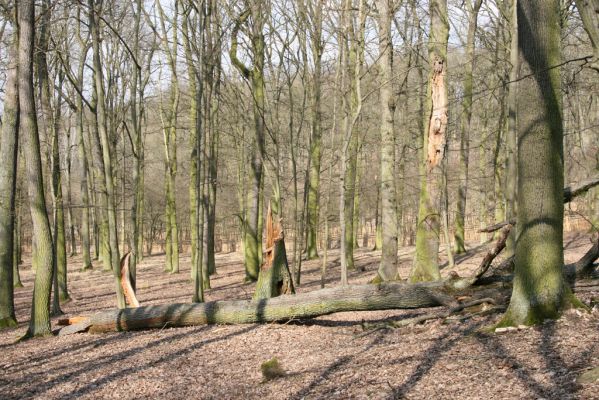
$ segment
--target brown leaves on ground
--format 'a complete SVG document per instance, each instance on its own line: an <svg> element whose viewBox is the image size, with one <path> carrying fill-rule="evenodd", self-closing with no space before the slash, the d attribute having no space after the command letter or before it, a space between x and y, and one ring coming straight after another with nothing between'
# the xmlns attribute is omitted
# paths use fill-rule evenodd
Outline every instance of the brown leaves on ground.
<svg viewBox="0 0 599 400"><path fill-rule="evenodd" d="M97 335L82 334L12 343L26 328L31 298L32 278L30 266L21 268L25 288L16 290L19 329L0 332L0 398L79 399L200 398L213 399L308 399L325 398L354 399L433 398L462 399L574 399L599 399L599 382L578 378L599 365L599 313L567 312L561 320L537 327L496 334L480 334L478 329L494 323L498 314L465 319L436 320L399 329L382 329L361 338L362 323L378 323L416 317L433 310L412 310L342 313L306 321L294 321L284 324L196 327ZM189 270L189 257L181 257L181 273L177 275L162 273L164 256L145 258L138 268L138 299L142 305L190 301L192 292ZM63 307L67 317L85 315L115 306L113 275L99 271L100 266L91 272L80 272L80 259L70 259L70 288L73 301ZM206 295L208 300L251 298L254 286L241 283L244 277L239 255L217 255L218 275L211 277L212 288ZM357 266L365 266L366 272L351 271L350 283L364 283L375 276L381 253L360 251L356 255ZM320 285L320 261L304 262L301 291L317 290ZM576 261L589 247L587 236L581 234L566 239L566 262ZM458 258L457 272L462 276L475 269L487 249L483 246ZM284 367L285 376L264 382L260 365L274 358ZM331 253L326 283L328 287L339 282L338 252ZM407 276L414 248L402 248L402 276ZM587 303L599 293L591 288L578 294Z"/></svg>

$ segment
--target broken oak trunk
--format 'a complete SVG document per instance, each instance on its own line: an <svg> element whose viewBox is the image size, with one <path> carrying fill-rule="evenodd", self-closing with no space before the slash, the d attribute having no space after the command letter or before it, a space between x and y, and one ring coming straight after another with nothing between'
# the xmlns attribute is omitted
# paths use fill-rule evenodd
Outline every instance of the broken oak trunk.
<svg viewBox="0 0 599 400"><path fill-rule="evenodd" d="M394 309L408 309L437 306L456 303L446 290L443 282L414 284L384 283L377 285L359 285L330 288L291 296L287 295L269 299L232 301L218 301L203 303L159 305L106 311L92 315L85 321L79 322L80 331L89 328L90 332L124 331L157 328L191 326L213 324L235 324L271 322L310 318L345 311L364 311ZM76 333L77 326L69 326L65 333Z"/></svg>
<svg viewBox="0 0 599 400"><path fill-rule="evenodd" d="M259 276L254 295L254 300L264 299L276 297L282 294L290 294L295 292L288 264L284 239L284 235L280 219L274 220L270 204L269 204L266 221L266 249L264 253L264 261L260 269Z"/></svg>

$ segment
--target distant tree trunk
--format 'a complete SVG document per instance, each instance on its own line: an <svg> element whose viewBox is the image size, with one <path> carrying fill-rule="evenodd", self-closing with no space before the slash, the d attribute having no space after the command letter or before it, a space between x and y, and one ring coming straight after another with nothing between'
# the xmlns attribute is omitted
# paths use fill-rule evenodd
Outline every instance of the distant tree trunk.
<svg viewBox="0 0 599 400"><path fill-rule="evenodd" d="M455 217L455 251L457 255L466 252L464 241L464 234L468 180L468 173L469 151L472 110L473 86L473 73L475 61L475 41L477 26L478 14L482 4L482 0L467 0L466 3L468 11L468 29L466 45L466 51L467 59L463 84L463 92L460 133L460 150L459 154L460 172L458 187L458 202Z"/></svg>
<svg viewBox="0 0 599 400"><path fill-rule="evenodd" d="M575 3L583 23L584 28L589 37L593 51L593 58L592 67L599 73L599 0L575 0Z"/></svg>
<svg viewBox="0 0 599 400"><path fill-rule="evenodd" d="M190 97L190 144L192 148L190 159L190 187L189 192L192 257L191 277L193 285L192 302L203 302L204 298L203 289L203 282L201 270L203 246L200 251L199 234L201 227L199 214L204 211L201 205L200 192L201 183L200 176L201 163L202 117L200 110L203 96L203 83L201 70L203 63L194 61L192 55L191 38L189 26L191 17L191 9L185 11L182 22L182 29L186 63L188 73ZM203 36L200 32L200 42L196 45L199 58L203 56ZM197 17L200 26L202 26L203 13L199 13Z"/></svg>
<svg viewBox="0 0 599 400"><path fill-rule="evenodd" d="M519 43L522 80L518 82L518 216L517 220L518 238L515 255L515 275L512 295L509 307L499 325L531 325L541 323L546 319L557 318L564 306L574 299L565 281L563 274L563 139L560 73L560 39L559 6L557 0L520 0L518 6Z"/></svg>
<svg viewBox="0 0 599 400"><path fill-rule="evenodd" d="M27 170L29 201L33 227L33 239L35 243L35 249L32 262L36 267L31 315L29 326L26 336L42 336L51 334L50 323L50 300L52 281L53 261L52 238L45 200L40 144L33 86L34 32L34 0L23 0L18 2L19 38L19 73L20 132L22 132L25 146L25 156L27 163Z"/></svg>
<svg viewBox="0 0 599 400"><path fill-rule="evenodd" d="M398 276L397 264L398 260L398 236L395 176L395 166L396 162L394 124L395 100L393 90L393 46L391 32L391 23L394 13L393 1L387 0L378 0L377 7L379 14L378 26L379 30L379 71L381 80L380 87L381 119L380 127L381 135L381 172L380 186L381 200L382 252L381 261L378 271L378 275L382 281L396 280Z"/></svg>
<svg viewBox="0 0 599 400"><path fill-rule="evenodd" d="M18 145L19 133L19 102L18 69L17 57L19 53L18 32L15 28L9 53L10 61L8 66L3 107L3 116L0 140L0 165L0 209L0 329L17 326L14 303L14 268L18 261L14 251L17 247L16 234L16 192ZM16 26L16 14L12 25Z"/></svg>
<svg viewBox="0 0 599 400"><path fill-rule="evenodd" d="M323 4L321 1L316 1L309 9L312 13L309 25L311 50L314 66L311 89L311 123L308 184L307 205L306 255L307 259L313 259L318 257L317 246L317 236L319 221L320 173L322 148L322 59L324 49L324 45L322 37L322 28L323 16L322 18Z"/></svg>
<svg viewBox="0 0 599 400"><path fill-rule="evenodd" d="M411 282L436 280L440 278L438 262L438 255L440 231L440 219L443 173L442 169L446 143L446 137L448 104L446 79L447 67L447 48L449 33L449 26L447 10L447 0L431 0L429 3L431 19L431 30L429 38L429 62L430 66L427 99L427 111L423 141L423 161L421 165L421 184L416 241L416 251L414 263L410 276Z"/></svg>
<svg viewBox="0 0 599 400"><path fill-rule="evenodd" d="M510 61L511 67L509 75L509 81L507 102L508 114L508 125L506 142L507 146L506 157L506 172L504 193L506 201L506 219L511 220L516 218L517 172L517 167L518 163L517 156L518 152L517 145L517 111L516 107L517 99L517 90L516 83L519 73L518 34L517 4L519 0L512 0L510 16L511 39L510 46ZM512 230L507 241L505 253L505 257L510 257L514 254L516 230Z"/></svg>
<svg viewBox="0 0 599 400"><path fill-rule="evenodd" d="M120 259L119 252L117 232L117 226L115 206L115 198L112 161L110 149L110 144L106 127L106 120L105 99L103 83L102 64L100 50L100 39L99 28L96 23L96 14L102 7L103 0L89 0L89 23L92 40L95 92L97 100L97 118L98 132L101 143L104 172L103 176L105 183L106 194L105 199L106 211L108 222L108 233L109 245L107 249L107 254L110 258L110 262L113 273L115 277L117 301L118 308L126 308L126 305L121 283Z"/></svg>
<svg viewBox="0 0 599 400"><path fill-rule="evenodd" d="M159 11L164 52L166 52L171 74L170 85L170 109L166 116L162 118L165 149L165 164L166 168L165 179L166 209L165 213L167 234L166 239L166 257L167 261L165 267L169 273L179 273L179 238L176 207L176 186L177 164L177 131L178 109L180 94L177 70L178 29L176 29L178 17L178 8L179 2L176 1L172 25L172 50L169 43L165 22L166 17L160 2L156 3Z"/></svg>
<svg viewBox="0 0 599 400"><path fill-rule="evenodd" d="M343 142L339 202L339 206L341 233L341 285L347 285L347 271L355 268L353 254L355 238L354 233L354 216L358 143L359 134L355 126L361 112L362 101L360 80L364 54L364 33L366 17L365 0L359 0L358 15L358 29L354 26L353 7L352 0L346 0L342 18L342 27L347 37L342 45L342 89L348 91L349 101L343 94L344 124L344 138Z"/></svg>

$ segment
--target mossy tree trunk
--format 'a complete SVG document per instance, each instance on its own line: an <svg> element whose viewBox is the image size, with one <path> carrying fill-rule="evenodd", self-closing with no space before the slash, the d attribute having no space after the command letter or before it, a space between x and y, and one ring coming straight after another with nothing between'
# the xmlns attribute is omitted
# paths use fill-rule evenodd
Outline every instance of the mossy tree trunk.
<svg viewBox="0 0 599 400"><path fill-rule="evenodd" d="M515 255L515 275L512 295L509 307L499 325L530 325L540 323L549 318L556 318L572 296L563 276L563 184L564 180L563 137L560 74L560 38L559 5L557 0L519 0L518 5L518 18L521 73L522 80L518 82L518 208L517 227L518 231Z"/></svg>
<svg viewBox="0 0 599 400"><path fill-rule="evenodd" d="M478 18L478 14L482 4L482 0L467 0L466 3L468 14L468 28L466 44L466 54L467 58L465 67L463 85L463 95L461 108L460 135L459 167L458 198L457 209L455 215L455 254L461 254L465 252L465 239L464 235L466 208L468 181L468 170L471 122L473 106L473 76L475 61L475 42Z"/></svg>
<svg viewBox="0 0 599 400"><path fill-rule="evenodd" d="M9 53L10 61L7 72L8 73L5 90L3 117L0 140L0 163L2 167L0 171L0 329L17 326L14 304L14 267L19 260L15 260L16 236L16 217L16 197L17 161L19 140L19 98L18 75L18 32L15 28ZM16 26L16 17L12 26Z"/></svg>
<svg viewBox="0 0 599 400"><path fill-rule="evenodd" d="M391 25L394 14L393 2L389 0L380 0L376 3L379 14L378 22L379 42L379 74L381 82L380 92L381 114L381 169L380 178L382 251L381 261L378 271L378 275L383 281L394 280L398 275L397 265L398 259L398 228L395 179L396 147L394 129L395 96L393 92L393 47L391 31Z"/></svg>
<svg viewBox="0 0 599 400"><path fill-rule="evenodd" d="M263 190L262 189L263 160L265 155L265 94L264 81L265 41L263 31L267 15L266 4L263 0L254 0L250 2L249 8L236 19L231 35L230 57L233 64L243 77L250 83L253 102L254 130L255 135L251 148L251 181L247 193L247 201L244 225L245 232L244 249L244 262L246 273L246 278L250 280L258 280L261 255L261 238L260 219ZM238 57L237 52L239 31L247 22L250 16L252 21L247 33L250 38L253 64L247 67Z"/></svg>
<svg viewBox="0 0 599 400"><path fill-rule="evenodd" d="M42 4L39 27L39 37L35 61L40 93L40 100L42 111L42 116L40 120L43 132L50 143L50 153L52 188L53 212L54 225L53 246L55 266L54 274L57 274L58 287L60 300L68 300L66 269L66 251L62 181L61 164L59 152L59 137L61 118L60 100L54 108L52 102L52 95L54 91L50 89L50 80L47 57L49 51L50 31L50 20L52 12L49 0L44 0ZM60 313L57 301L54 306L54 313Z"/></svg>
<svg viewBox="0 0 599 400"><path fill-rule="evenodd" d="M440 231L440 217L443 174L443 161L445 154L448 104L446 80L447 66L447 48L449 33L449 26L447 10L447 0L432 0L428 3L430 8L431 28L428 47L430 67L426 109L425 128L423 134L423 160L420 164L421 184L416 239L416 250L413 268L410 274L410 281L414 282L436 280L440 278L438 259L438 255Z"/></svg>
<svg viewBox="0 0 599 400"><path fill-rule="evenodd" d="M18 3L19 37L19 67L18 71L19 81L20 131L24 140L25 150L24 154L27 162L27 175L30 209L33 226L33 239L35 246L32 263L36 265L36 269L31 314L29 326L26 336L41 336L50 334L50 301L54 255L52 249L52 237L45 199L39 135L38 129L33 82L34 39L34 26L35 16L33 0L23 0Z"/></svg>
<svg viewBox="0 0 599 400"><path fill-rule="evenodd" d="M318 257L317 245L319 220L320 178L322 147L322 61L324 46L322 35L323 11L323 2L317 1L311 5L303 12L309 12L311 16L310 21L307 25L310 33L310 45L314 66L311 83L311 123L309 157L308 187L306 210L307 214L306 223L306 246L305 250L307 259L313 259ZM307 15L304 15L304 22L308 22Z"/></svg>

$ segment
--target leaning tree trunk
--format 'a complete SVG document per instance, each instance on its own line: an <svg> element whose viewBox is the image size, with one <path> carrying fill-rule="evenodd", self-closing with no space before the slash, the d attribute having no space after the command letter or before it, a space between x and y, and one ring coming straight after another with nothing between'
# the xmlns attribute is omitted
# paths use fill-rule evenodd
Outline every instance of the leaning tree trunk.
<svg viewBox="0 0 599 400"><path fill-rule="evenodd" d="M10 50L10 57L11 61L8 67L8 75L5 89L4 110L0 140L0 163L2 167L0 171L0 329L17 326L14 304L13 278L15 261L14 251L16 243L14 233L15 229L16 191L19 115L19 97L17 56L18 52L18 35L15 31Z"/></svg>
<svg viewBox="0 0 599 400"><path fill-rule="evenodd" d="M517 227L518 231L515 255L515 275L512 295L509 307L499 326L538 324L549 318L557 318L570 295L562 274L563 258L563 134L560 83L560 44L559 4L557 0L520 0L518 7L519 43L522 80L518 84L518 210Z"/></svg>
<svg viewBox="0 0 599 400"><path fill-rule="evenodd" d="M33 226L33 239L36 244L32 262L37 267L35 278L30 322L26 336L41 336L50 334L50 298L51 292L53 263L52 238L45 199L40 147L33 83L34 27L34 0L21 0L18 5L19 23L19 100L21 116L20 127L25 143L25 156L27 163L27 173L30 208Z"/></svg>
<svg viewBox="0 0 599 400"><path fill-rule="evenodd" d="M448 118L448 105L446 80L447 60L447 48L449 33L449 28L447 10L447 0L430 0L431 30L429 40L429 61L430 67L427 100L427 111L423 141L423 160L421 167L422 174L416 238L416 250L414 263L410 276L412 282L435 280L440 278L438 259L438 255L440 231L440 216L443 174L442 170L446 143L446 133Z"/></svg>

